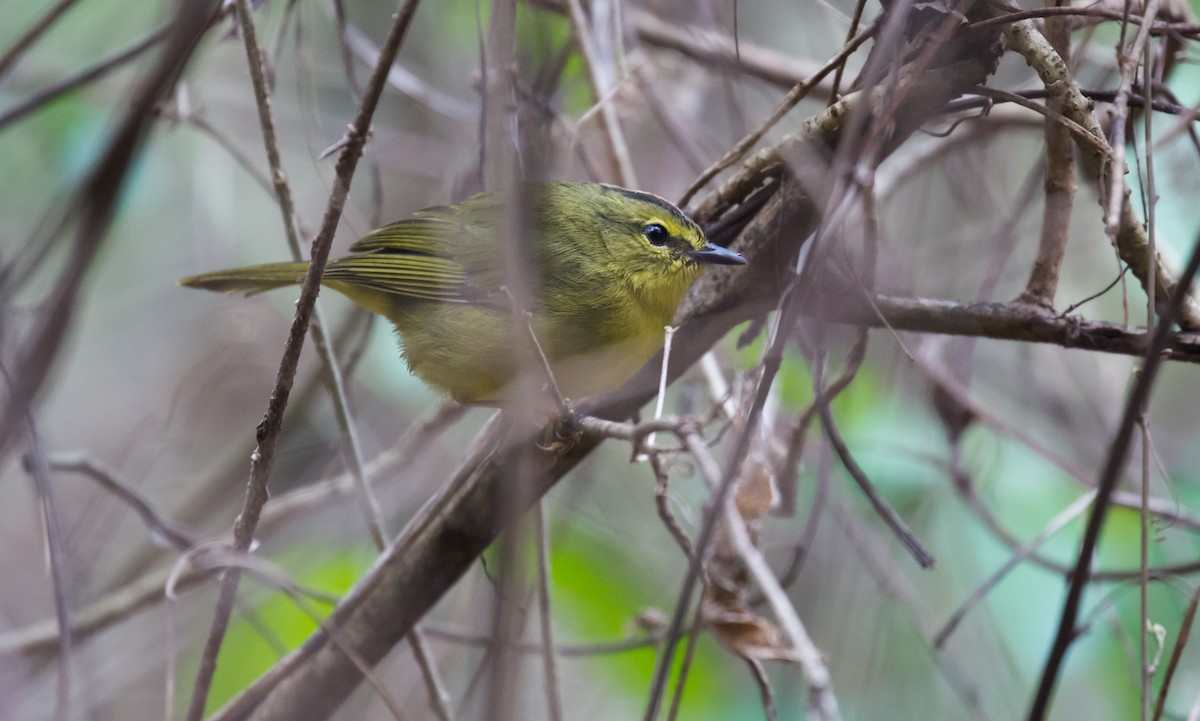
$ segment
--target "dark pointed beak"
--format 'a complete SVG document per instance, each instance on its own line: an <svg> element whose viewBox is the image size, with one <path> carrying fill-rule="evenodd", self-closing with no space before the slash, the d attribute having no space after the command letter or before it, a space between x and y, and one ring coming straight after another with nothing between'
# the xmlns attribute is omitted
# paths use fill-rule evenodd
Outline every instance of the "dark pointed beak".
<svg viewBox="0 0 1200 721"><path fill-rule="evenodd" d="M688 252L689 257L700 263L724 265L744 265L748 262L739 254L727 248L715 245L707 242L703 249Z"/></svg>

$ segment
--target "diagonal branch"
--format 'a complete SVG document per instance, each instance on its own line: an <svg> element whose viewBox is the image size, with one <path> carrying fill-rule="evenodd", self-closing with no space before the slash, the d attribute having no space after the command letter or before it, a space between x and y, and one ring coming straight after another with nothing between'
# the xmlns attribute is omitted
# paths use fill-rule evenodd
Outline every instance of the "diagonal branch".
<svg viewBox="0 0 1200 721"><path fill-rule="evenodd" d="M369 663L377 663L464 573L500 530L513 505L503 500L516 458L523 457L532 466L525 478L521 504L531 505L599 444L601 438L587 433L577 446L559 457L530 451L530 438L505 441L500 422L490 422L444 491L415 519L332 613L329 623L339 631L339 638ZM774 309L801 244L817 225L813 201L798 183L788 181L766 190L769 198L740 234L735 247L750 260L745 269L711 269L698 281L677 314L680 330L671 353L670 377L676 378L735 325ZM214 721L327 718L362 680L359 672L325 634L317 633L213 717ZM986 77L986 63L966 62L904 79L910 90L896 113L896 131L884 148L885 154L948 101ZM810 149L789 155L794 173L819 177L825 170L823 149L836 142L843 118L853 113L856 103L877 104L881 95L871 91L847 97L810 122L790 140L792 150ZM583 412L609 419L627 418L655 393L660 363L655 359L624 388L592 402ZM726 207L743 201L762 185L765 175L752 182L739 175L745 193L728 190L720 197ZM722 213L709 211L701 218L710 224L721 219ZM710 234L715 242L728 242L727 229ZM774 157L771 168L777 173L788 165Z"/></svg>
<svg viewBox="0 0 1200 721"><path fill-rule="evenodd" d="M1068 649L1078 634L1076 623L1084 589L1088 584L1099 536L1117 483L1123 471L1138 418L1150 393L1158 371L1164 360L1163 352L1172 334L1171 327L1181 316L1194 278L1200 269L1200 236L1195 242L1188 264L1179 282L1178 293L1173 295L1146 353L1146 360L1127 399L1122 419L1109 451L1097 489L1096 500L1088 519L1075 568L1070 580L1056 636L1049 654L1027 717L1031 721L1041 721L1048 712L1052 694Z"/></svg>
<svg viewBox="0 0 1200 721"><path fill-rule="evenodd" d="M250 476L242 508L234 527L234 546L236 551L247 551L251 545L260 515L268 497L267 486L286 408L332 242L370 126L371 120L386 83L388 71L406 34L417 6L417 0L403 0L377 63L370 77L356 116L348 130L346 141L336 165L336 175L320 230L312 245L312 257L301 288L300 296L266 414L257 429L257 447L251 456ZM237 569L231 569L224 574L216 607L197 673L187 717L191 721L199 721L203 714L219 651L232 611L240 574Z"/></svg>
<svg viewBox="0 0 1200 721"><path fill-rule="evenodd" d="M0 79L4 76L16 63L25 52L56 22L61 18L63 14L73 6L78 0L58 0L24 32L0 58Z"/></svg>
<svg viewBox="0 0 1200 721"><path fill-rule="evenodd" d="M114 70L135 59L161 42L171 34L171 27L168 25L151 32L130 46L58 82L43 88L24 101L0 113L0 129L21 119L65 94L105 76Z"/></svg>
<svg viewBox="0 0 1200 721"><path fill-rule="evenodd" d="M53 291L45 302L37 325L22 342L16 361L10 368L9 398L0 411L0 456L12 440L24 409L32 406L53 366L80 301L83 278L103 243L116 210L117 201L134 162L139 157L154 117L154 108L162 98L170 93L204 33L209 29L219 5L215 0L204 2L180 2L173 19L165 29L165 43L159 63L149 72L130 102L130 108L113 133L99 158L78 190L70 211L63 220L63 228L71 220L76 220L76 234L62 269L52 283Z"/></svg>

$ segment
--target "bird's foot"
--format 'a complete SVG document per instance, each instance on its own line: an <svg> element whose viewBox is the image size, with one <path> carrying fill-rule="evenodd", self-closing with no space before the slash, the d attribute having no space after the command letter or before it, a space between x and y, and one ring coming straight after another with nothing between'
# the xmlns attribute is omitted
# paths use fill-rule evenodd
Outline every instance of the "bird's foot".
<svg viewBox="0 0 1200 721"><path fill-rule="evenodd" d="M582 415L568 405L567 409L544 427L542 441L538 444L541 449L559 456L565 455L575 448L583 437L582 422Z"/></svg>

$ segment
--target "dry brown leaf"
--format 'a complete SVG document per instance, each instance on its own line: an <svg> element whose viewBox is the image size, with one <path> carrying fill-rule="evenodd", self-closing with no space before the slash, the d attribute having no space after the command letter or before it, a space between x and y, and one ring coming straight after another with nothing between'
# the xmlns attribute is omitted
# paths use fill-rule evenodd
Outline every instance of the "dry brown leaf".
<svg viewBox="0 0 1200 721"><path fill-rule="evenodd" d="M753 453L746 461L736 490L735 501L739 513L746 521L749 526L766 514L777 505L779 495L774 482L773 469L764 453Z"/></svg>
<svg viewBox="0 0 1200 721"><path fill-rule="evenodd" d="M773 624L753 612L741 599L737 599L731 604L724 604L706 595L701 611L703 619L707 623L716 639L731 652L748 659L796 662L796 655L784 642L780 630Z"/></svg>

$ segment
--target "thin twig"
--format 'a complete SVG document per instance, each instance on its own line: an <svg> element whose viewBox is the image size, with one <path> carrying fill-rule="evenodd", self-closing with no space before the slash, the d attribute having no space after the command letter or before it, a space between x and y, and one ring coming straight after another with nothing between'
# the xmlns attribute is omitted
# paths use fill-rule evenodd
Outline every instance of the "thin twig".
<svg viewBox="0 0 1200 721"><path fill-rule="evenodd" d="M1001 101L1015 104L1043 115L1047 121L1060 124L1078 138L1079 142L1093 145L1101 152L1110 155L1111 151L1103 142L1103 138L1098 136L1093 132L1076 121L1056 110L1052 105L1040 105L1022 95L979 85L973 92L996 101Z"/></svg>
<svg viewBox="0 0 1200 721"><path fill-rule="evenodd" d="M442 93L396 62L388 70L388 83L395 89L426 107L431 111L456 121L465 122L473 118L476 111L468 104L450 95ZM347 24L345 30L345 43L360 62L373 67L378 60L379 50L365 33L354 24Z"/></svg>
<svg viewBox="0 0 1200 721"><path fill-rule="evenodd" d="M401 4L377 64L368 81L358 112L347 133L349 141L338 159L335 179L320 231L312 245L312 258L303 282L297 308L266 414L257 431L258 447L251 457L250 479L241 511L234 528L234 548L242 552L249 548L263 507L268 497L267 488L283 416L294 379L301 351L334 235L348 195L352 178L370 127L370 122L386 82L387 72L408 29L417 6L418 0L404 0ZM223 576L219 598L197 673L188 713L188 721L198 721L202 717L218 654L228 624L240 573L232 568Z"/></svg>
<svg viewBox="0 0 1200 721"><path fill-rule="evenodd" d="M973 22L969 25L969 29L975 31L1034 19L1065 16L1072 17L1085 17L1141 25L1147 24L1145 17L1097 6L1052 6L1015 11L996 5L995 8L1000 11L994 17ZM1200 24L1193 23L1150 21L1151 33L1156 35L1169 34L1190 37L1200 34Z"/></svg>
<svg viewBox="0 0 1200 721"><path fill-rule="evenodd" d="M645 10L634 7L623 10L629 26L639 41L648 46L671 50L699 63L724 68L788 89L801 82L819 69L815 64L739 38L736 44L725 34L696 25L679 22L678 18L666 21ZM565 0L532 0L531 4L565 14L567 9Z"/></svg>
<svg viewBox="0 0 1200 721"><path fill-rule="evenodd" d="M641 95L643 107L662 128L666 137L679 152L693 174L701 172L708 163L695 133L683 124L674 109L658 101L667 94L665 85L655 84L652 68L642 65L634 69L630 76ZM576 144L582 153L582 145Z"/></svg>
<svg viewBox="0 0 1200 721"><path fill-rule="evenodd" d="M68 576L68 560L59 508L50 475L49 463L39 434L31 413L26 408L25 415L29 451L26 457L26 467L34 483L47 551L52 582L59 651L55 709L55 720L64 721L71 717L70 704L74 662L72 624L72 594ZM4 377L9 381L9 374L5 370Z"/></svg>
<svg viewBox="0 0 1200 721"><path fill-rule="evenodd" d="M676 678L676 682L668 715L666 721L677 721L682 703L682 698L699 643L699 635L704 625L702 617L702 610L706 592L702 589L688 635L687 648Z"/></svg>
<svg viewBox="0 0 1200 721"><path fill-rule="evenodd" d="M685 557L690 560L693 555L693 548L690 540L670 509L669 475L666 471L658 454L654 452L647 454L656 479L654 494L656 512L672 537L683 552Z"/></svg>
<svg viewBox="0 0 1200 721"><path fill-rule="evenodd" d="M198 130L209 137L228 153L233 160L270 196L274 195L275 189L271 180L255 163L248 155L235 145L225 133L202 117L192 113L180 115L164 109L164 116L172 120L178 120Z"/></svg>
<svg viewBox="0 0 1200 721"><path fill-rule="evenodd" d="M135 59L165 39L172 31L169 25L153 31L127 48L90 66L70 77L45 87L24 101L0 113L0 130L21 119L71 91L104 77L112 71Z"/></svg>
<svg viewBox="0 0 1200 721"><path fill-rule="evenodd" d="M1181 127L1185 128L1197 120L1188 107L1161 99L1149 101L1140 93L1131 92L1128 99L1130 108L1151 109L1159 113L1181 117ZM948 103L942 110L942 115L954 115L970 110L982 110L987 111L1008 101L1002 98L968 97ZM1116 91L1086 88L1078 88L1079 93L1085 98L1101 103L1112 103L1116 97ZM1044 87L1013 91L1012 95L1029 100L1045 99L1051 97L1051 91ZM994 123L996 119L995 112L988 112L983 116L974 116L968 119L985 119L990 123ZM970 138L960 138L959 144L965 144ZM1001 120L1006 123L1016 119L1006 117ZM938 152L931 147L930 151ZM1160 145L1165 141L1160 139Z"/></svg>
<svg viewBox="0 0 1200 721"><path fill-rule="evenodd" d="M52 470L79 473L94 480L135 511L154 534L160 536L180 551L185 551L198 543L201 539L199 535L181 527L165 518L129 483L121 479L117 472L83 454L55 454L48 457L48 465Z"/></svg>
<svg viewBox="0 0 1200 721"><path fill-rule="evenodd" d="M1150 399L1148 394L1143 402L1139 421L1141 428L1142 451L1141 504L1139 516L1140 524L1140 564L1142 572L1139 580L1140 612L1139 636L1141 649L1140 678L1143 721L1150 721L1152 698L1151 684L1154 671L1149 657L1148 638L1150 621L1149 612L1150 560L1150 490L1153 448L1150 426ZM1153 151L1152 112L1146 112L1143 121L1145 140L1145 198L1143 211L1146 217L1148 252L1152 258L1157 252L1157 220L1156 213L1157 201ZM1154 88L1152 53L1151 44L1143 39L1144 91L1147 101L1152 104ZM1156 283L1152 277L1147 290L1146 320L1147 332L1153 332L1156 320ZM1153 18L1148 9L1148 18Z"/></svg>
<svg viewBox="0 0 1200 721"><path fill-rule="evenodd" d="M847 356L845 364L837 377L830 383L817 391L817 396L800 414L792 426L786 446L786 451L776 465L775 474L784 497L780 505L795 507L795 487L805 444L804 439L811 422L816 417L821 405L830 403L852 382L864 358L869 335L864 327L860 332Z"/></svg>
<svg viewBox="0 0 1200 721"><path fill-rule="evenodd" d="M614 104L608 96L617 89L611 66L601 60L597 52L590 25L579 0L567 0L570 20L576 36L593 91L594 99L598 105L610 152L619 183L627 187L637 187L637 179L627 143Z"/></svg>
<svg viewBox="0 0 1200 721"><path fill-rule="evenodd" d="M668 374L672 341L677 328L669 325L664 328L664 341L659 386L655 404L654 421L662 418L668 381ZM653 446L656 437L652 434L645 439L647 444Z"/></svg>
<svg viewBox="0 0 1200 721"><path fill-rule="evenodd" d="M1200 602L1200 585L1191 594L1190 600L1180 622L1180 628L1161 686L1152 717L1153 721L1159 721L1162 717L1170 688L1184 651L1187 646Z"/></svg>
<svg viewBox="0 0 1200 721"><path fill-rule="evenodd" d="M796 610L760 551L751 540L745 523L733 499L729 498L724 504L723 513L724 527L738 555L770 605L777 620L790 641L790 650L800 665L810 692L810 712L823 721L837 721L840 717L839 705L832 689L831 677L820 652L808 634ZM711 485L718 483L720 470L707 445L699 435L693 432L685 432L684 439L689 451L693 454L702 473Z"/></svg>
<svg viewBox="0 0 1200 721"><path fill-rule="evenodd" d="M354 68L354 57L349 40L345 6L344 0L333 0L332 4L335 17L335 25L338 35L340 55L343 67L343 73L356 101L361 96L362 90Z"/></svg>
<svg viewBox="0 0 1200 721"><path fill-rule="evenodd" d="M616 654L652 648L661 640L660 635L652 633L644 637L623 639L615 641L587 643L563 644L554 646L554 653L557 657L570 658L586 658ZM475 647L486 648L494 646L494 638L491 634L477 633L442 623L430 623L425 626L425 632L430 636ZM544 653L543 643L539 642L513 644L515 649L522 654L535 655Z"/></svg>
<svg viewBox="0 0 1200 721"><path fill-rule="evenodd" d="M682 424L693 422L695 420L668 416L658 419L651 419L635 424L611 421L591 416L583 416L576 421L583 431L602 437L628 441L638 445L642 444L651 435L658 432L677 432Z"/></svg>
<svg viewBox="0 0 1200 721"><path fill-rule="evenodd" d="M521 179L525 160L516 129L517 0L493 2L487 30L487 42L481 65L483 109L480 119L481 144L480 171L485 187L495 189L503 198L502 211L494 230L505 292L510 298L506 330L517 340L499 362L530 371L519 373L501 392L506 408L498 415L513 428L537 427L541 419L542 392L537 370L537 345L521 341L530 329L526 312L534 307L533 293L537 284L531 259L535 257L527 222L531 203ZM481 667L485 678L485 707L491 721L516 721L521 668L510 645L519 637L525 617L522 611L529 590L523 582L521 542L524 537L520 516L537 498L531 492L538 462L537 449L524 445L514 448L506 476L506 492L495 498L497 550L493 567L495 588L489 602L489 619L496 644ZM512 430L500 431L500 438L508 438Z"/></svg>
<svg viewBox="0 0 1200 721"><path fill-rule="evenodd" d="M1152 456L1148 409L1144 407L1138 422L1140 431L1141 471L1140 485L1141 505L1139 512L1139 576L1138 580L1139 600L1139 684L1142 721L1150 721L1152 698L1151 685L1153 670L1149 648L1149 595L1151 579L1150 575L1151 567L1149 558L1151 514L1149 509Z"/></svg>
<svg viewBox="0 0 1200 721"><path fill-rule="evenodd" d="M832 322L878 327L889 326L899 331L911 331L1049 344L1065 348L1076 348L1130 356L1143 356L1146 348L1146 334L1142 328L1128 328L1120 324L1085 320L1075 316L1061 317L1025 304L999 303L964 303L948 300L877 295L868 303L855 298L840 297L836 307L816 299L802 310L805 315ZM1193 332L1171 333L1165 355L1166 359L1189 363L1200 363L1200 335ZM882 319L874 312L877 307Z"/></svg>
<svg viewBox="0 0 1200 721"><path fill-rule="evenodd" d="M365 476L362 450L351 412L339 363L325 333L326 326L319 301L314 301L310 326L314 345L322 362L323 374L339 428L347 465L355 484L360 505L373 542L380 551L384 548L389 538L381 507ZM294 260L303 260L303 250L297 229L296 212L289 183L283 165L271 105L262 52L258 43L256 26L248 0L236 0L235 5L243 39L268 163L288 245Z"/></svg>
<svg viewBox="0 0 1200 721"><path fill-rule="evenodd" d="M429 650L424 626L417 626L408 634L407 638L416 663L422 674L423 680L430 698L430 705L435 715L439 721L453 721L453 716L450 706L451 697L437 671L436 663Z"/></svg>
<svg viewBox="0 0 1200 721"><path fill-rule="evenodd" d="M1095 498L1096 491L1089 491L1081 496L1057 514L1029 541L1013 551L1007 560L981 584L972 593L954 612L933 638L932 645L935 650L942 650L950 636L970 610L987 596L1014 568L1027 559L1048 540L1085 511Z"/></svg>
<svg viewBox="0 0 1200 721"><path fill-rule="evenodd" d="M1101 184L1104 213L1103 218L1106 231L1111 241L1116 245L1123 211L1122 204L1126 199L1124 188L1126 123L1128 119L1128 101L1135 73L1142 56L1142 48L1147 43L1151 26L1159 8L1161 0L1146 0L1144 10L1144 22L1140 24L1131 47L1126 48L1124 44L1125 31L1129 15L1129 2L1126 3L1126 17L1122 20L1121 37L1117 49L1120 82L1113 105L1111 121L1111 137L1112 155L1106 176L1101 177L1108 185Z"/></svg>
<svg viewBox="0 0 1200 721"><path fill-rule="evenodd" d="M68 10L79 0L60 0L50 7L23 33L14 42L0 59L0 80L11 69L25 51L30 47Z"/></svg>
<svg viewBox="0 0 1200 721"><path fill-rule="evenodd" d="M1115 486L1122 473L1137 418L1152 388L1154 380L1163 361L1162 352L1170 335L1170 330L1181 314L1195 275L1200 269L1200 236L1195 240L1191 256L1183 274L1148 348L1145 362L1128 397L1121 422L1112 442L1097 488L1097 499L1089 516L1074 572L1070 579L1057 632L1027 717L1029 721L1041 721L1047 714L1052 694L1068 649L1077 635L1076 622L1084 590L1087 586L1091 572L1094 553Z"/></svg>
<svg viewBox="0 0 1200 721"><path fill-rule="evenodd" d="M755 658L747 656L743 659L751 670L751 674L759 688L761 701L763 706L766 721L777 721L778 713L773 690L770 683L770 679L762 662Z"/></svg>
<svg viewBox="0 0 1200 721"><path fill-rule="evenodd" d="M847 472L867 497L876 512L915 560L925 569L934 566L934 558L907 526L899 515L875 489L871 482L854 458L836 426L828 403L820 402L818 412L827 437Z"/></svg>
<svg viewBox="0 0 1200 721"><path fill-rule="evenodd" d="M525 320L524 327L527 332L530 345L536 354L541 364L541 368L544 372L548 389L556 406L558 413L562 419L569 419L573 412L567 399L563 394L555 376L553 369L533 326L533 313L529 311L522 311ZM517 300L510 292L509 297L516 307Z"/></svg>
<svg viewBox="0 0 1200 721"><path fill-rule="evenodd" d="M776 106L764 121L753 131L744 137L719 160L699 175L685 191L678 202L679 207L686 206L696 193L706 185L722 171L730 167L744 157L746 153L798 103L806 97L827 75L843 65L848 57L877 32L878 24L872 24L871 26L848 41L839 53L830 60L816 73L794 87Z"/></svg>
<svg viewBox="0 0 1200 721"><path fill-rule="evenodd" d="M550 593L550 561L549 544L543 509L543 502L538 501L532 510L537 557L537 590L543 666L548 714L551 721L562 721L563 715L555 653Z"/></svg>
<svg viewBox="0 0 1200 721"><path fill-rule="evenodd" d="M858 31L867 0L856 0L855 6L847 32L845 42L849 43ZM829 99L827 105L833 105L839 98L841 83L845 68L845 62L842 62L837 69L832 82L832 88L829 94Z"/></svg>

